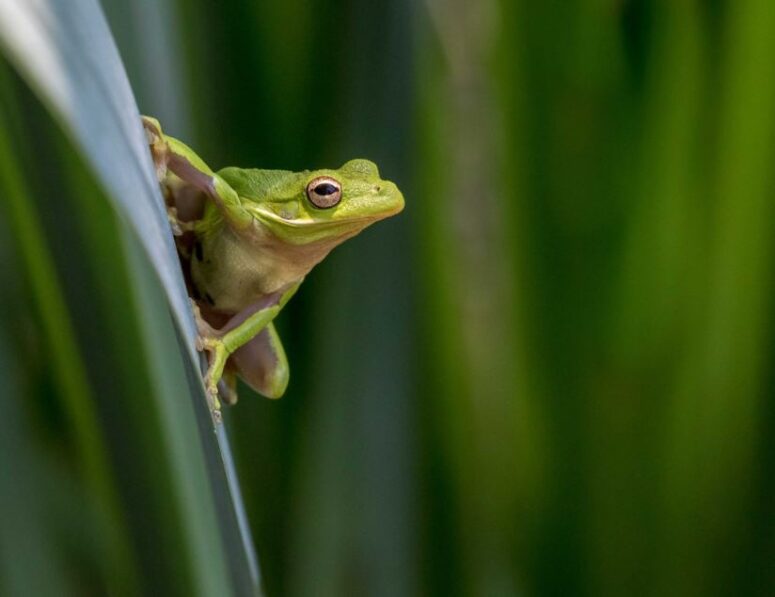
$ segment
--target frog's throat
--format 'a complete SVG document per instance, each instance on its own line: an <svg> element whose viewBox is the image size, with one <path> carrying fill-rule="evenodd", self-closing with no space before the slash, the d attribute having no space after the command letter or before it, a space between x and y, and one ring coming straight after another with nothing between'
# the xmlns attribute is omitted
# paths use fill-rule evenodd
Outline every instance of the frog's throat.
<svg viewBox="0 0 775 597"><path fill-rule="evenodd" d="M329 226L324 235L316 234L308 234L309 230L304 229L301 238L298 234L287 236L283 234L288 232L287 228L279 227L280 234L276 233L278 228L256 220L254 224L255 234L251 242L262 255L262 259L267 258L285 271L292 272L291 277L296 278L304 277L310 270L327 256L332 249L346 240L357 234L372 221L363 219L357 227L353 221L346 226L341 224L337 227ZM292 280L286 280L287 284Z"/></svg>
<svg viewBox="0 0 775 597"><path fill-rule="evenodd" d="M360 230L351 228L339 236L329 236L303 243L288 242L274 233L268 226L256 220L247 230L236 230L225 225L219 228L220 232L202 237L203 247L199 253L195 252L191 265L192 280L200 295L207 299L211 306L221 312L236 313L259 298L299 281L336 246Z"/></svg>

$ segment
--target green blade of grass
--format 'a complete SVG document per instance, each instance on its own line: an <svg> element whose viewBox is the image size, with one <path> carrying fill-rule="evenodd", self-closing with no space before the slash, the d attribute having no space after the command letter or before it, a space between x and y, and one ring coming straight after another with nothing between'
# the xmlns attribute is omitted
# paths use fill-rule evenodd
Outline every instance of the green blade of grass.
<svg viewBox="0 0 775 597"><path fill-rule="evenodd" d="M138 110L119 56L99 7L94 0L78 0L67 4L45 0L18 1L4 0L0 4L0 41L7 56L57 118L68 134L81 149L116 208L136 231L164 286L177 322L193 338L195 331L188 309L185 290L181 283L175 252L143 132L138 117Z"/></svg>
<svg viewBox="0 0 775 597"><path fill-rule="evenodd" d="M231 585L237 594L257 593L260 578L224 428L214 429L204 397L198 359L192 343L196 334L176 256L135 103L121 61L96 1L79 0L65 4L43 0L20 1L4 0L0 3L0 44L5 55L33 89L80 151L114 208L135 233L127 243L131 269L138 282L136 299L150 310L148 319L158 325L143 325L147 360L154 369L153 375L172 460L180 467L181 491L200 490L199 516L215 505L213 530L198 538L203 566L217 570L216 560L228 568ZM162 368L158 347L183 355L182 367L172 373ZM152 295L158 283L140 263L143 258L130 253L139 242L167 298ZM173 399L182 379L189 393ZM175 333L169 321L170 312L177 328L177 344L170 339ZM198 439L189 433L196 425Z"/></svg>
<svg viewBox="0 0 775 597"><path fill-rule="evenodd" d="M110 520L114 536L111 545L115 546L112 569L120 576L119 583L124 586L133 586L133 563L118 511L117 498L105 454L104 440L96 418L84 367L76 343L71 320L58 285L54 266L42 240L44 235L36 218L29 193L20 175L23 171L12 150L7 133L11 127L10 118L14 111L7 97L3 97L3 108L0 122L5 121L0 136L0 184L10 226L16 238L33 294L38 300L37 306L47 343L51 344L51 352L57 377L67 402L67 410L70 422L74 429L86 480L97 496L97 504L104 509L103 516Z"/></svg>

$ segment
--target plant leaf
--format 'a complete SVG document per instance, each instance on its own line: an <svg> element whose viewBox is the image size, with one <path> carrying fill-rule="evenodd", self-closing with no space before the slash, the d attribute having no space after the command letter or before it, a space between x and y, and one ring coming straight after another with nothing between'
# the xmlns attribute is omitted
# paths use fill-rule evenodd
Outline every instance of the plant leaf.
<svg viewBox="0 0 775 597"><path fill-rule="evenodd" d="M181 282L177 259L136 106L124 69L100 9L95 0L76 0L66 3L44 0L0 0L0 41L12 62L54 114L77 145L82 148L83 154L120 213L130 223L157 271L170 303L175 319L193 340L195 327L190 316L185 289Z"/></svg>
<svg viewBox="0 0 775 597"><path fill-rule="evenodd" d="M185 354L182 371L156 370L154 381L167 428L172 461L178 466L181 490L190 492L209 482L210 496L196 496L199 502L189 515L207 516L206 509L214 506L217 528L211 535L198 537L201 553L209 553L211 559L219 533L225 550L219 554L221 565L229 570L231 585L237 594L253 594L259 591L259 572L224 426L213 426L204 396L199 361L193 343L196 333L175 250L133 94L108 27L96 0L74 0L64 3L53 0L0 0L0 45L5 55L45 104L80 151L118 213L135 233L125 243L130 266L138 284L136 300L148 310L148 322L143 327L148 357L154 363L154 350L176 349L166 311L171 313L178 332L177 349ZM169 395L176 386L169 380L176 376L187 381L191 400ZM143 257L147 256L164 292L164 300L159 300L156 281L147 275ZM192 449L192 426L198 426L200 449ZM190 524L207 529L207 523L197 520ZM133 254L138 241L145 255ZM192 417L182 411L193 407Z"/></svg>

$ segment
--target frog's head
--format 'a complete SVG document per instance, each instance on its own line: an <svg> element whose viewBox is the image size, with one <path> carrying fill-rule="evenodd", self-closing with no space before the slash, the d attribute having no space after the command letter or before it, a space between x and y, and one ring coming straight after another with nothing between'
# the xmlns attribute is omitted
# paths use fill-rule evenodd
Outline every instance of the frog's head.
<svg viewBox="0 0 775 597"><path fill-rule="evenodd" d="M376 165L368 160L355 159L334 170L327 169L297 173L285 171L224 169L220 173L235 189L240 196L248 201L244 206L252 211L255 218L281 240L298 245L326 241L338 241L353 236L372 223L400 212L404 206L403 196L394 183L381 179Z"/></svg>

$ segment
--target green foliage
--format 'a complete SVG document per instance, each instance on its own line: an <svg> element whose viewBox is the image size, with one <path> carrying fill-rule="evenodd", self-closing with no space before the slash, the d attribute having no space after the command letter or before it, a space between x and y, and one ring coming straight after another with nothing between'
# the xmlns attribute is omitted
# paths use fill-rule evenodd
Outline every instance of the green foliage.
<svg viewBox="0 0 775 597"><path fill-rule="evenodd" d="M141 111L157 116L169 133L190 143L210 164L297 169L337 166L354 157L370 158L405 192L406 212L342 246L312 273L278 321L292 368L288 395L278 402L260 400L241 387L241 402L225 414L267 591L270 595L683 595L772 594L775 505L773 423L773 168L775 157L775 13L765 0L683 2L365 1L102 1ZM52 120L9 72L0 86L0 272L2 276L0 474L0 592L7 594L117 593L212 594L250 591L250 549L243 548L228 470L199 411L184 314L176 312L174 272L162 245L150 243L131 216L108 208L118 192L60 113Z"/></svg>
<svg viewBox="0 0 775 597"><path fill-rule="evenodd" d="M8 356L9 383L0 396L10 411L22 407L13 420L23 427L8 434L26 452L28 488L6 475L4 492L15 524L4 536L3 591L13 594L83 592L133 594L160 591L166 594L256 594L258 575L224 430L214 430L204 398L192 340L194 327L134 100L109 32L97 5L84 0L67 7L10 3L0 6L0 30L4 55L45 103L50 115L3 61L0 65L0 123L0 176L8 285L3 288L7 304L20 307L6 311L3 344ZM50 585L46 575L29 572L14 544L27 540L24 521L42 519L32 561L54 571ZM26 502L21 490L42 494ZM24 428L38 429L21 443Z"/></svg>

